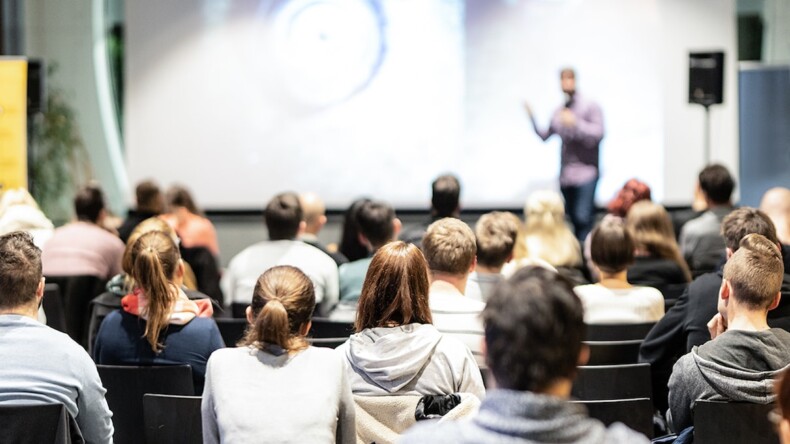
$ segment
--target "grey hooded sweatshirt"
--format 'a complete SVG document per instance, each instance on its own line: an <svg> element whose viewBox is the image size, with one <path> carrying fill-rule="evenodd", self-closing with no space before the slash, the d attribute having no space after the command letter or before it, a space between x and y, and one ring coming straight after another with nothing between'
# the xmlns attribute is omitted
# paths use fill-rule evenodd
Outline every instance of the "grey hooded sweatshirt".
<svg viewBox="0 0 790 444"><path fill-rule="evenodd" d="M447 443L459 444L470 443L512 443L526 444L530 443L599 444L646 444L650 442L646 437L619 423L606 427L599 421L588 417L584 406L570 403L565 399L528 392L497 389L489 392L482 404L478 415L471 420L419 425L411 428L398 443L405 444L430 443L434 444Z"/></svg>
<svg viewBox="0 0 790 444"><path fill-rule="evenodd" d="M773 328L761 331L747 331L733 330L725 332L715 339L693 349L676 363L669 381L669 411L666 417L673 431L678 432L692 425L692 411L697 399L769 404L775 400L774 390L774 380L790 363L790 333L781 329Z"/></svg>
<svg viewBox="0 0 790 444"><path fill-rule="evenodd" d="M397 327L369 328L351 336L348 341L336 349L343 355L347 374L354 395L370 396L385 395L426 395L460 393L471 393L482 399L485 394L481 374L469 349L455 338L443 336L433 325L415 323Z"/></svg>

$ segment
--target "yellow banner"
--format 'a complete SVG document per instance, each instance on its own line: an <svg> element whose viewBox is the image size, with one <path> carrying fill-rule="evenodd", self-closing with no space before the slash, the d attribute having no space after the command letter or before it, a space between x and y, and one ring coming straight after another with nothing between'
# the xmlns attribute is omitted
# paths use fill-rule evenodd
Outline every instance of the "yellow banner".
<svg viewBox="0 0 790 444"><path fill-rule="evenodd" d="M19 58L0 58L0 190L23 187L27 189L27 131L26 127L27 79L27 61Z"/></svg>

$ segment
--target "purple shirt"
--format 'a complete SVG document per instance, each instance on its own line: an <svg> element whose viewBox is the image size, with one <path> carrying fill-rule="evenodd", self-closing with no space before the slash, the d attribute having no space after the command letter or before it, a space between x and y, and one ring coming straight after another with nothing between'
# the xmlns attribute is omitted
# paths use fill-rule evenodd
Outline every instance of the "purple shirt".
<svg viewBox="0 0 790 444"><path fill-rule="evenodd" d="M576 119L575 126L565 126L561 120L561 114L565 106L558 108L554 113L549 128L545 130L540 130L533 119L532 123L538 136L544 141L554 134L559 135L562 141L561 156L560 185L565 186L582 185L598 178L599 144L604 134L603 116L600 107L595 103L576 93L569 107Z"/></svg>

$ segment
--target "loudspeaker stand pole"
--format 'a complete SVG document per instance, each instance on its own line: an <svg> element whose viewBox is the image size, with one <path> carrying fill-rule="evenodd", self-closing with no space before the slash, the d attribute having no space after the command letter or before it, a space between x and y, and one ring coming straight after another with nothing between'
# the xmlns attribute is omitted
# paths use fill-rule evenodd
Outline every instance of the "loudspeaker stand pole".
<svg viewBox="0 0 790 444"><path fill-rule="evenodd" d="M705 113L705 127L704 150L704 155L706 165L711 163L712 159L711 160L710 122L710 105L704 105Z"/></svg>

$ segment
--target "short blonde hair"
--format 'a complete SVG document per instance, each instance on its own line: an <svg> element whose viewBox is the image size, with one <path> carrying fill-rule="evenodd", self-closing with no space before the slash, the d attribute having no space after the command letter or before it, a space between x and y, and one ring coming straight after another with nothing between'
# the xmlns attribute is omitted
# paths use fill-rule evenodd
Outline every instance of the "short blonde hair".
<svg viewBox="0 0 790 444"><path fill-rule="evenodd" d="M486 266L495 267L501 267L508 259L512 255L520 225L520 220L513 213L496 211L482 215L475 225L475 232L478 263Z"/></svg>
<svg viewBox="0 0 790 444"><path fill-rule="evenodd" d="M777 245L763 235L751 233L747 235L741 240L739 248L725 264L723 276L732 286L735 299L753 309L767 309L772 303L776 295L780 292L784 274L784 267L781 253Z"/></svg>
<svg viewBox="0 0 790 444"><path fill-rule="evenodd" d="M443 218L431 224L428 228L422 240L422 246L430 271L457 274L466 274L474 262L477 250L475 236L467 224L456 218Z"/></svg>
<svg viewBox="0 0 790 444"><path fill-rule="evenodd" d="M563 199L559 193L549 190L542 190L531 193L527 200L524 208L525 224L517 242L514 252L515 259L519 261L526 258L542 260L555 267L575 267L581 264L581 250L578 240L565 222L565 211Z"/></svg>

